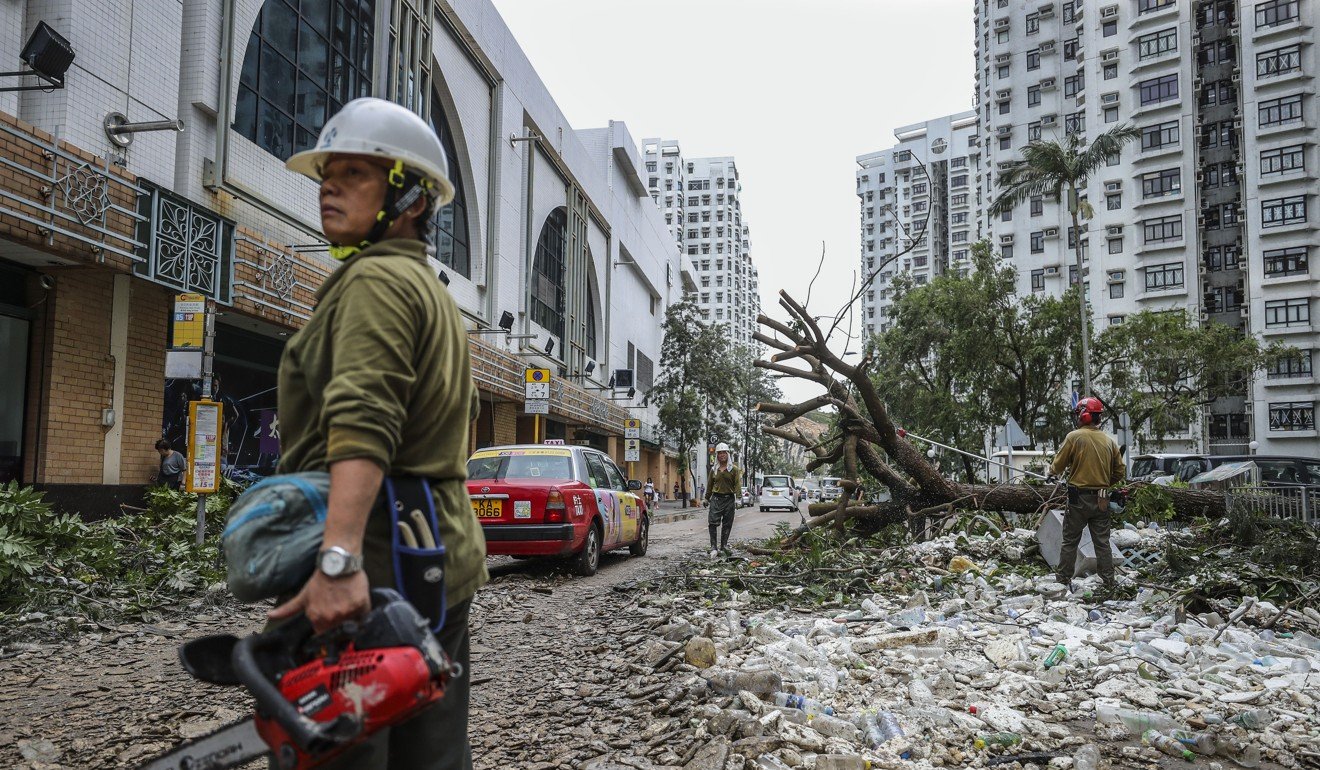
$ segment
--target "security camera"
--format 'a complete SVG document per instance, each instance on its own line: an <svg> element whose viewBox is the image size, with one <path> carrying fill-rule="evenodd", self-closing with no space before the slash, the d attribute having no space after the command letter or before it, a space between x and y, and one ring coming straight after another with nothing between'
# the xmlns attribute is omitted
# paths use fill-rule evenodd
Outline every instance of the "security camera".
<svg viewBox="0 0 1320 770"><path fill-rule="evenodd" d="M40 285L42 289L48 291L54 289L56 282L54 276L44 274L40 276Z"/></svg>

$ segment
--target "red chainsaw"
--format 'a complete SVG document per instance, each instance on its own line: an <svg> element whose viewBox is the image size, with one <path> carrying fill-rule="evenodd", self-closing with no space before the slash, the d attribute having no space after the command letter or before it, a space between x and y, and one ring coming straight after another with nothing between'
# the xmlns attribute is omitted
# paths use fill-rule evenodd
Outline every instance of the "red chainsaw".
<svg viewBox="0 0 1320 770"><path fill-rule="evenodd" d="M461 667L451 662L415 608L391 589L372 590L372 610L364 619L316 636L305 616L270 631L240 639L232 635L209 636L181 645L180 656L185 670L199 680L222 685L243 685L255 697L255 715L185 744L143 765L143 770L223 770L269 754L278 770L303 770L319 766L359 744L379 730L403 722L442 698L450 678L462 675Z"/></svg>

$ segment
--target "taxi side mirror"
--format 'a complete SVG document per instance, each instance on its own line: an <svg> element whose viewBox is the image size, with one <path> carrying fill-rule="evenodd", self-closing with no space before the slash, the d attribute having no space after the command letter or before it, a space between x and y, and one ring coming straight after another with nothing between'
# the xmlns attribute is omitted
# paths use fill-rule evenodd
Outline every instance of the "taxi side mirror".
<svg viewBox="0 0 1320 770"><path fill-rule="evenodd" d="M635 491L641 489L643 485L639 480L634 479L628 481L628 489Z"/></svg>

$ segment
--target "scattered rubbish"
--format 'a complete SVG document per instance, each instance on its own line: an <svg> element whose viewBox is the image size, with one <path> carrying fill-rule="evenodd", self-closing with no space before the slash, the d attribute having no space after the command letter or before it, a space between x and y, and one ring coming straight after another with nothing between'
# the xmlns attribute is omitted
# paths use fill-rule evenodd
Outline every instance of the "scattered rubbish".
<svg viewBox="0 0 1320 770"><path fill-rule="evenodd" d="M989 746L995 746L1008 747L1017 745L1022 742L1022 738L1019 734L1010 732L997 732L995 733L984 733L976 736L973 742L974 747L979 750L983 750Z"/></svg>
<svg viewBox="0 0 1320 770"><path fill-rule="evenodd" d="M1143 743L1154 747L1160 751L1171 756L1180 757L1187 761L1194 761L1195 757L1192 751L1188 750L1182 743L1153 729L1145 732L1142 736Z"/></svg>

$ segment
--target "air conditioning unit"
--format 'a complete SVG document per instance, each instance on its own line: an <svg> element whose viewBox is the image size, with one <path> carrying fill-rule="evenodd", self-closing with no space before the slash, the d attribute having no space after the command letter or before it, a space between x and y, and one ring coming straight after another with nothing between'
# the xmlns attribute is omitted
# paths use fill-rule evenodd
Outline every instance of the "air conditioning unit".
<svg viewBox="0 0 1320 770"><path fill-rule="evenodd" d="M1101 59L1106 62L1111 61L1115 61L1119 58L1120 54L1119 50L1114 49L1103 52L1101 55Z"/></svg>
<svg viewBox="0 0 1320 770"><path fill-rule="evenodd" d="M998 90L996 95L998 100L1007 100L1011 98L1011 89Z"/></svg>
<svg viewBox="0 0 1320 770"><path fill-rule="evenodd" d="M1052 18L1054 14L1054 8L1052 3L1045 3L1040 6L1037 13L1039 18L1044 19Z"/></svg>
<svg viewBox="0 0 1320 770"><path fill-rule="evenodd" d="M1116 192L1121 191L1122 187L1121 181L1109 181L1105 182L1105 192Z"/></svg>
<svg viewBox="0 0 1320 770"><path fill-rule="evenodd" d="M1051 277L1057 276L1061 273L1059 267L1055 266L1045 267L1044 273L1046 276Z"/></svg>
<svg viewBox="0 0 1320 770"><path fill-rule="evenodd" d="M1057 125L1057 115L1053 114L1042 116L1042 117L1040 122L1042 126L1053 126Z"/></svg>
<svg viewBox="0 0 1320 770"><path fill-rule="evenodd" d="M1012 55L1011 53L1003 53L996 55L996 63L1007 63L1011 61Z"/></svg>
<svg viewBox="0 0 1320 770"><path fill-rule="evenodd" d="M1007 125L1005 126L1001 126L996 129L999 136L1008 135L1012 133L1012 125Z"/></svg>
<svg viewBox="0 0 1320 770"><path fill-rule="evenodd" d="M1239 308L1240 317L1244 318L1249 318L1250 314L1249 306L1244 305Z"/></svg>
<svg viewBox="0 0 1320 770"><path fill-rule="evenodd" d="M1000 234L1000 243L1004 245L1011 245L1014 241L1014 234Z"/></svg>
<svg viewBox="0 0 1320 770"><path fill-rule="evenodd" d="M1053 52L1055 47L1055 41L1044 41L1038 46L1038 51L1043 54Z"/></svg>
<svg viewBox="0 0 1320 770"><path fill-rule="evenodd" d="M1209 314L1205 311L1201 311L1199 314L1199 319L1202 323L1209 321Z"/></svg>
<svg viewBox="0 0 1320 770"><path fill-rule="evenodd" d="M1102 104L1117 104L1119 101L1119 94L1115 92L1111 93L1101 95L1101 100Z"/></svg>
<svg viewBox="0 0 1320 770"><path fill-rule="evenodd" d="M1125 270L1113 270L1108 272L1108 280L1111 282L1121 282L1124 280Z"/></svg>
<svg viewBox="0 0 1320 770"><path fill-rule="evenodd" d="M1122 225L1111 225L1106 228L1107 234L1111 236L1121 236L1123 233L1123 229L1124 229Z"/></svg>
<svg viewBox="0 0 1320 770"><path fill-rule="evenodd" d="M1057 238L1059 233L1059 228L1055 227L1044 228L1044 238Z"/></svg>
<svg viewBox="0 0 1320 770"><path fill-rule="evenodd" d="M996 30L1001 30L1008 29L1010 25L1010 18L1001 18L996 20L994 25Z"/></svg>
<svg viewBox="0 0 1320 770"><path fill-rule="evenodd" d="M1119 10L1117 5L1111 5L1100 9L1100 16L1102 19L1113 18L1117 16Z"/></svg>

